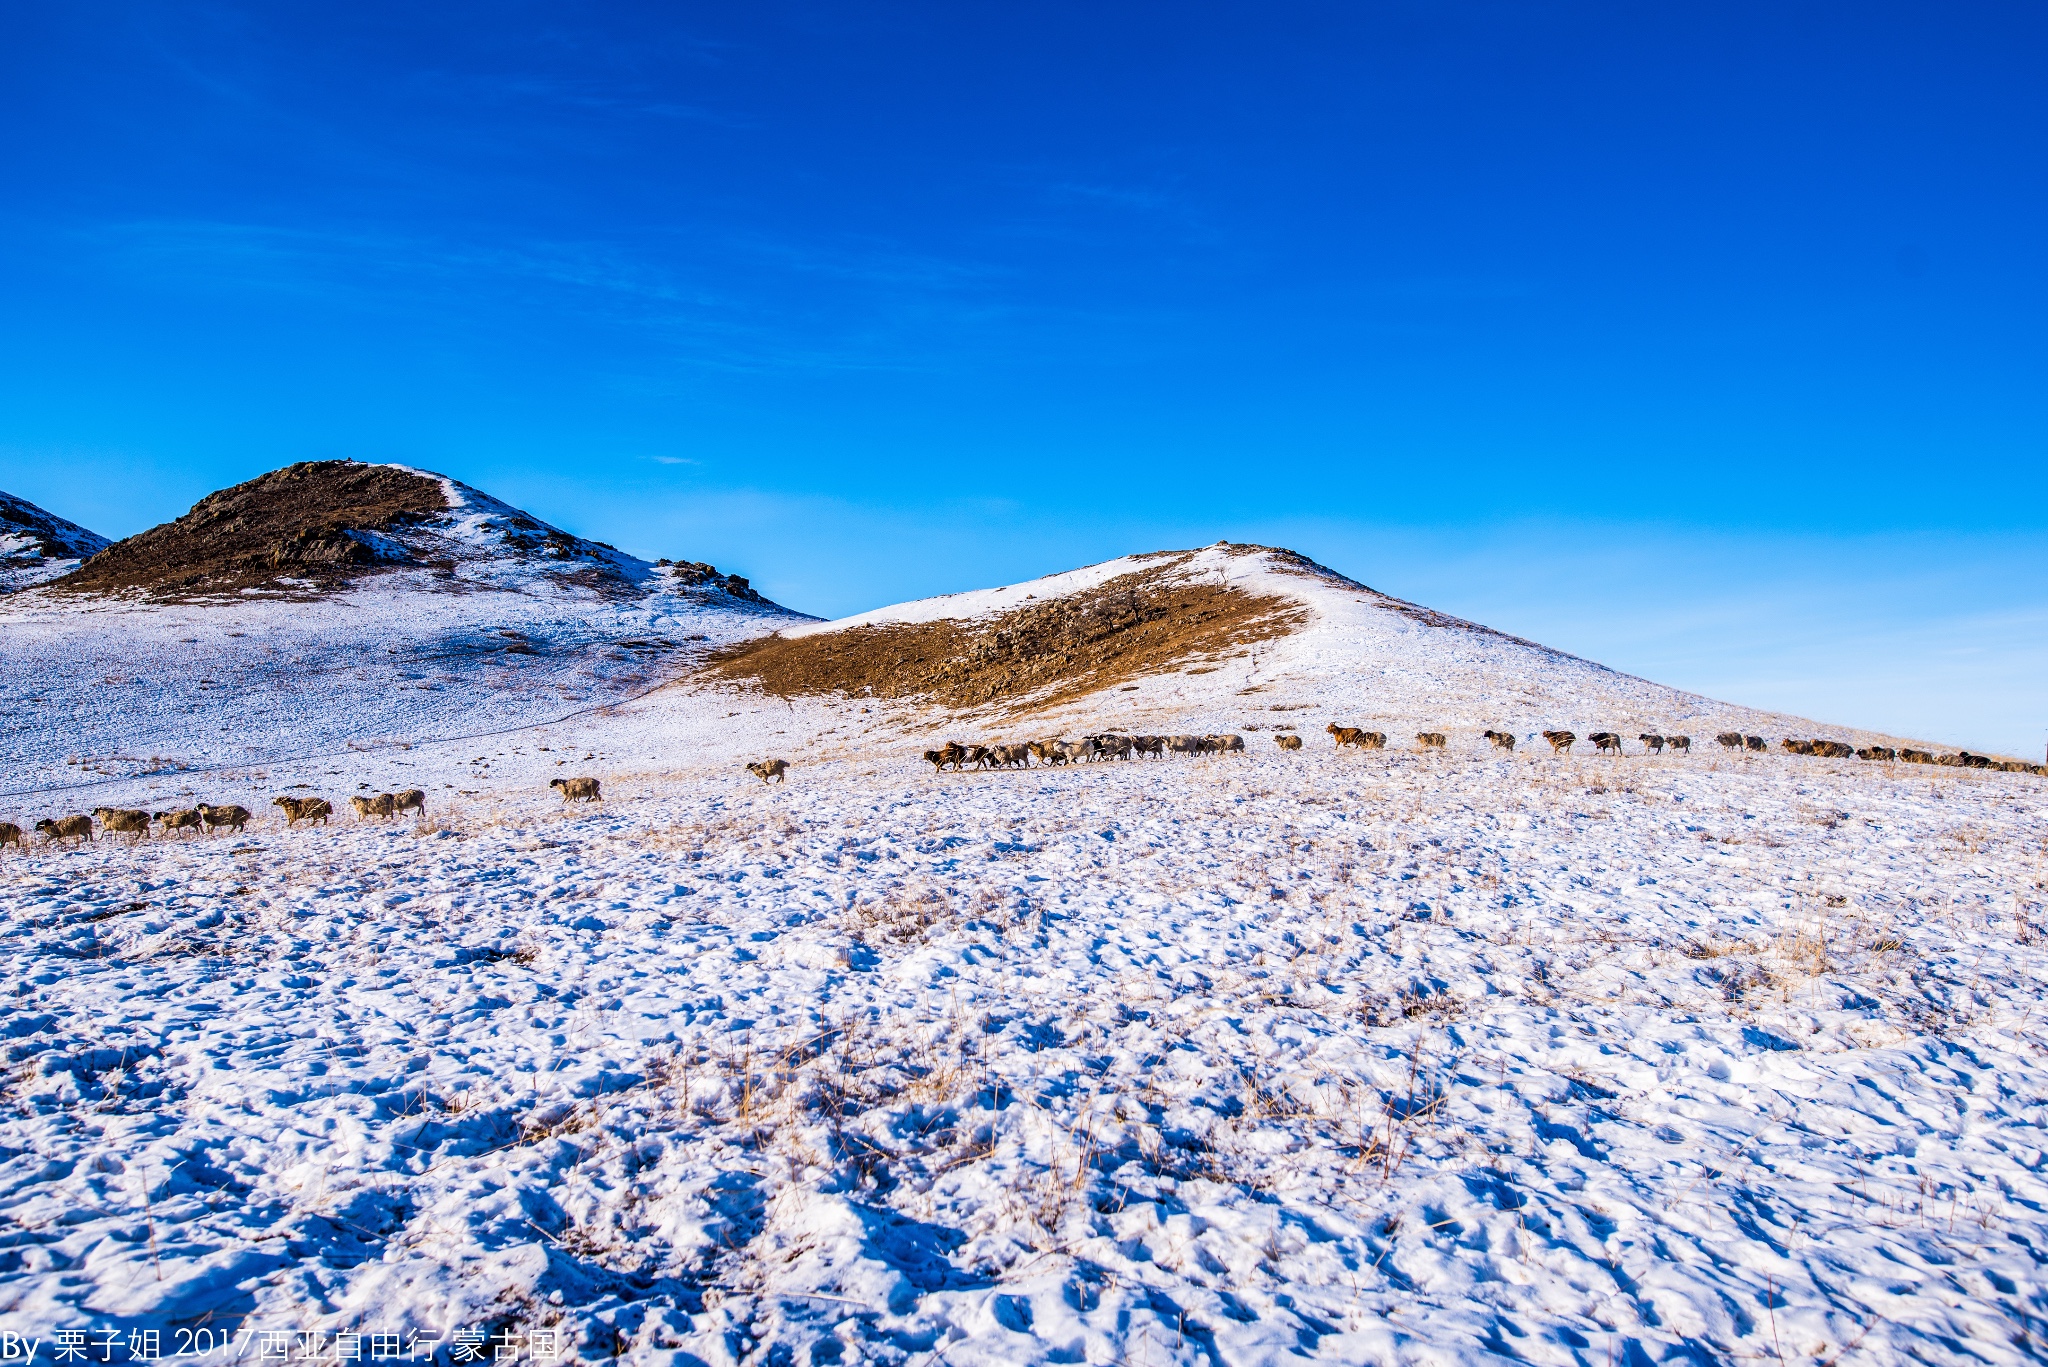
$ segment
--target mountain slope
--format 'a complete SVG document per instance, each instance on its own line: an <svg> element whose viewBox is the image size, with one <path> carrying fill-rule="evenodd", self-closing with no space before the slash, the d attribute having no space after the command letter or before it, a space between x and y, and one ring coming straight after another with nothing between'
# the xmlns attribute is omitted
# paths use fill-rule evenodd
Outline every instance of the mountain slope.
<svg viewBox="0 0 2048 1367"><path fill-rule="evenodd" d="M110 544L108 539L46 511L25 500L0 491L0 593L38 584L71 572L82 561L102 551Z"/></svg>
<svg viewBox="0 0 2048 1367"><path fill-rule="evenodd" d="M798 624L733 646L712 659L709 676L787 697L841 695L937 709L963 723L1171 731L1318 728L1330 722L1386 731L1397 745L1423 730L1453 732L1463 744L1484 746L1480 732L1498 727L1531 742L1545 729L1710 735L1724 729L1810 736L1812 721L1729 705L1633 676L1378 592L1289 550L1219 542L1199 549L1127 557L1024 583L902 604L831 622ZM1880 739L1875 733L1835 727L1828 733L1861 744Z"/></svg>

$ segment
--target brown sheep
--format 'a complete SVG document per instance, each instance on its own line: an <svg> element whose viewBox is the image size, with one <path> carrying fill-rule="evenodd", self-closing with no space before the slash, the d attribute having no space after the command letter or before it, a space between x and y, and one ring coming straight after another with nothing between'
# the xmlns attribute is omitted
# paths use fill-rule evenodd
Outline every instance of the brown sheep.
<svg viewBox="0 0 2048 1367"><path fill-rule="evenodd" d="M1340 727L1332 723L1325 730L1334 737L1336 748L1341 748L1348 745L1368 750L1384 749L1386 738L1383 733L1348 727Z"/></svg>
<svg viewBox="0 0 2048 1367"><path fill-rule="evenodd" d="M224 826L239 833L252 816L246 809L238 805L216 806L202 803L196 807L209 831Z"/></svg>
<svg viewBox="0 0 2048 1367"><path fill-rule="evenodd" d="M104 830L133 834L138 844L147 839L152 818L150 813L139 810L102 807L94 809L93 815Z"/></svg>
<svg viewBox="0 0 2048 1367"><path fill-rule="evenodd" d="M1547 730L1542 733L1543 738L1552 745L1553 754L1568 753L1578 738L1575 733L1568 730Z"/></svg>
<svg viewBox="0 0 2048 1367"><path fill-rule="evenodd" d="M1667 740L1662 735L1653 733L1641 733L1638 738L1650 753L1661 754Z"/></svg>
<svg viewBox="0 0 2048 1367"><path fill-rule="evenodd" d="M1812 741L1813 753L1819 756L1831 758L1848 758L1854 754L1854 747L1843 742L1821 739Z"/></svg>
<svg viewBox="0 0 2048 1367"><path fill-rule="evenodd" d="M1725 748L1739 750L1744 747L1744 738L1741 733L1730 732L1718 733L1716 741Z"/></svg>
<svg viewBox="0 0 2048 1367"><path fill-rule="evenodd" d="M1431 732L1417 733L1415 738L1420 748L1425 751L1434 750L1444 750L1448 739L1444 733Z"/></svg>
<svg viewBox="0 0 2048 1367"><path fill-rule="evenodd" d="M394 804L394 811L398 813L416 810L423 819L425 815L426 794L423 790L415 788L404 791L395 795Z"/></svg>
<svg viewBox="0 0 2048 1367"><path fill-rule="evenodd" d="M388 793L382 793L367 798L360 795L352 795L349 801L359 818L377 817L387 819L394 813L396 800L395 795Z"/></svg>
<svg viewBox="0 0 2048 1367"><path fill-rule="evenodd" d="M95 840L92 819L84 815L74 815L62 818L38 820L35 824L36 831L42 834L46 840L53 843L63 839L78 839L81 844Z"/></svg>
<svg viewBox="0 0 2048 1367"><path fill-rule="evenodd" d="M1282 734L1272 737L1277 747L1283 751L1299 751L1302 747L1302 742L1301 736Z"/></svg>
<svg viewBox="0 0 2048 1367"><path fill-rule="evenodd" d="M787 761L780 759L770 759L762 761L749 763L746 768L765 783L772 781L780 783L784 782L788 766Z"/></svg>
<svg viewBox="0 0 2048 1367"><path fill-rule="evenodd" d="M1689 753L1691 742L1689 736L1682 735L1666 736L1666 745L1673 751Z"/></svg>
<svg viewBox="0 0 2048 1367"><path fill-rule="evenodd" d="M1601 753L1612 751L1618 755L1623 753L1621 737L1617 734L1603 731L1588 734L1587 739L1596 746L1596 752Z"/></svg>
<svg viewBox="0 0 2048 1367"><path fill-rule="evenodd" d="M1165 737L1150 735L1132 737L1133 748L1137 753L1150 755L1155 758L1164 758Z"/></svg>
<svg viewBox="0 0 2048 1367"><path fill-rule="evenodd" d="M1242 735L1233 733L1206 737L1213 752L1220 753L1243 753L1245 748Z"/></svg>
<svg viewBox="0 0 2048 1367"><path fill-rule="evenodd" d="M1516 741L1514 734L1490 729L1484 732L1484 738L1491 742L1495 749L1503 751L1511 752L1515 749Z"/></svg>
<svg viewBox="0 0 2048 1367"><path fill-rule="evenodd" d="M1919 764L1936 764L1936 758L1933 753L1924 750L1909 748L1900 749L1899 756L1901 762Z"/></svg>
<svg viewBox="0 0 2048 1367"><path fill-rule="evenodd" d="M1767 751L1767 744L1762 736L1746 735L1744 739L1746 750L1750 752L1761 753Z"/></svg>
<svg viewBox="0 0 2048 1367"><path fill-rule="evenodd" d="M8 844L14 844L18 850L23 848L23 832L19 826L11 823L0 822L0 848L4 848Z"/></svg>
<svg viewBox="0 0 2048 1367"><path fill-rule="evenodd" d="M599 780L590 776L566 779L558 778L550 781L550 787L561 792L565 806L572 800L602 802Z"/></svg>
<svg viewBox="0 0 2048 1367"><path fill-rule="evenodd" d="M305 820L314 825L325 825L334 812L327 800L316 797L299 798L286 796L279 796L273 799L273 805L282 808L287 816L288 829L296 825L298 821Z"/></svg>
<svg viewBox="0 0 2048 1367"><path fill-rule="evenodd" d="M1780 743L1783 750L1788 753L1803 755L1811 755L1815 753L1813 741L1790 738L1783 738Z"/></svg>
<svg viewBox="0 0 2048 1367"><path fill-rule="evenodd" d="M195 808L155 813L152 819L168 833L181 830L189 830L196 833L201 829L203 819L200 812Z"/></svg>
<svg viewBox="0 0 2048 1367"><path fill-rule="evenodd" d="M1855 750L1856 757L1868 761L1880 761L1891 762L1897 760L1898 754L1896 750L1888 747L1872 746Z"/></svg>
<svg viewBox="0 0 2048 1367"><path fill-rule="evenodd" d="M939 749L924 752L923 757L925 761L934 765L935 773L940 772L949 764L959 768L966 756L966 749L955 742L948 742Z"/></svg>

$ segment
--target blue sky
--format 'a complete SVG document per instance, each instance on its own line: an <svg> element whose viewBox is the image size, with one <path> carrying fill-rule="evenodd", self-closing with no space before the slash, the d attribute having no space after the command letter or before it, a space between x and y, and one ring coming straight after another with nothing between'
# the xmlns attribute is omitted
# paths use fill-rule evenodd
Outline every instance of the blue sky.
<svg viewBox="0 0 2048 1367"><path fill-rule="evenodd" d="M141 6L85 3L0 8L0 485L112 536L176 515L209 490L298 458L398 459L444 471L634 552L714 560L802 609L830 614L1216 537L1282 541L1384 589L1666 681L1815 716L2033 754L2046 736L2048 349L2048 12L2035 5L574 5Z"/></svg>

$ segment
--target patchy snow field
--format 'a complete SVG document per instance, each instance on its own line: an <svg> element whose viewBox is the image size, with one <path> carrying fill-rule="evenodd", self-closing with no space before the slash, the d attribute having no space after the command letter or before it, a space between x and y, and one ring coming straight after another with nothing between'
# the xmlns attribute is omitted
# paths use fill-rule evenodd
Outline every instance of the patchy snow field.
<svg viewBox="0 0 2048 1367"><path fill-rule="evenodd" d="M796 702L681 682L629 700L703 649L791 619L701 588L610 598L532 579L429 594L393 573L327 603L65 608L28 591L0 609L11 783L0 818L20 823L93 806L242 802L258 815L242 836L0 851L0 1361L34 1341L38 1360L164 1358L802 1364L1255 1363L2020 1363L2041 1356L2048 1065L2042 1050L2048 784L2030 776L1719 751L1715 729L1875 738L1703 700L1223 547L1189 571L1309 600L1308 629L1014 724L844 698ZM1248 754L936 776L914 756L938 738L1005 740L1107 729L1244 733ZM1690 757L1492 756L1485 727L1690 731ZM430 794L418 825L349 819L350 793L414 786ZM318 791L343 811L330 828L286 831L268 799ZM1334 753L1327 722L1387 729L1398 753ZM608 801L565 809L549 778L598 775ZM787 784L765 788L739 765L772 754L795 762ZM1407 753L1413 729L1450 730L1449 754ZM912 614L1002 609L969 595Z"/></svg>
<svg viewBox="0 0 2048 1367"><path fill-rule="evenodd" d="M1390 1362L2019 1362L2037 1359L2044 1306L2042 913L2047 796L2039 779L1798 759L1341 756L1311 751L939 777L892 754L825 760L768 789L723 763L610 769L604 807L566 811L531 796L556 754L524 746L532 782L433 806L423 828L366 825L8 857L0 889L10 961L0 1020L11 1068L0 1135L0 1329L30 1336L158 1329L164 1353L239 1331L234 1352L351 1350L673 1363ZM735 703L743 743L788 721Z"/></svg>

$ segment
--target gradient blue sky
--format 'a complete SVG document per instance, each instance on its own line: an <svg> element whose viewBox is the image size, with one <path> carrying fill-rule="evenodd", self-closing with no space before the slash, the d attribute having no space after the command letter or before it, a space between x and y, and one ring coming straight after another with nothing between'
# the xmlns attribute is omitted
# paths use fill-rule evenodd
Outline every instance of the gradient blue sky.
<svg viewBox="0 0 2048 1367"><path fill-rule="evenodd" d="M2037 753L2048 730L2048 479L2048 11L2039 6L1503 4L1258 5L129 5L0 5L0 486L112 536L176 515L209 490L298 458L396 459L444 471L633 552L715 560L797 607L827 614L1050 571L1128 551L1225 538L1284 542L1384 589L1682 686L1945 741Z"/></svg>

